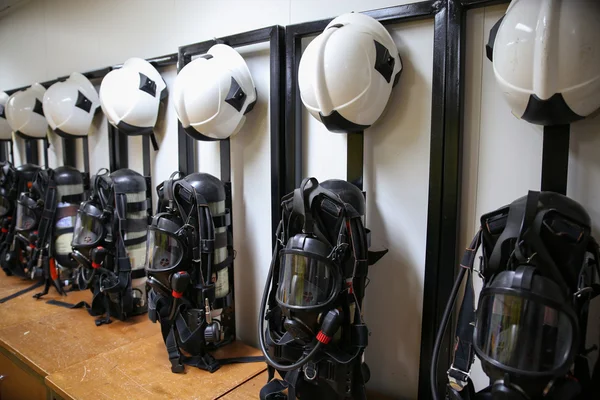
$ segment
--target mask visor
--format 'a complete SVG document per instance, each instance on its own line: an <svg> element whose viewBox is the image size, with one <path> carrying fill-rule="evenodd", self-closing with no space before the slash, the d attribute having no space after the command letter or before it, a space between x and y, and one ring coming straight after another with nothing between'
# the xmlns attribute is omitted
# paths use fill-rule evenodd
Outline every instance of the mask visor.
<svg viewBox="0 0 600 400"><path fill-rule="evenodd" d="M93 246L101 240L104 228L101 222L98 218L81 211L79 211L76 218L72 243L73 246Z"/></svg>
<svg viewBox="0 0 600 400"><path fill-rule="evenodd" d="M524 373L550 373L562 367L568 358L573 340L573 328L571 320L565 312L547 305L542 304L531 299L512 294L489 293L484 295L480 304L477 317L478 324L475 337L475 344L481 353L502 366Z"/></svg>
<svg viewBox="0 0 600 400"><path fill-rule="evenodd" d="M334 288L334 280L330 263L325 258L318 258L309 254L303 254L295 252L282 252L280 262L279 288L277 292L277 300L282 304L286 306L297 307L318 307L328 302Z"/></svg>
<svg viewBox="0 0 600 400"><path fill-rule="evenodd" d="M30 208L25 204L19 201L17 205L17 216L15 228L18 231L27 231L31 230L35 228L37 224L37 217L33 209Z"/></svg>
<svg viewBox="0 0 600 400"><path fill-rule="evenodd" d="M149 271L159 272L162 271L168 271L178 266L183 256L183 249L177 239L165 232L154 229L148 229L147 237L146 268Z"/></svg>

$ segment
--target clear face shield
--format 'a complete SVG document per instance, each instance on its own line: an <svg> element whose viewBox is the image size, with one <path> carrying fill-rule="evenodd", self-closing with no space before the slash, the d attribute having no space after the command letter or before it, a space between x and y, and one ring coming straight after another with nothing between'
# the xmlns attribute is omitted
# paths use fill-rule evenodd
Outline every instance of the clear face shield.
<svg viewBox="0 0 600 400"><path fill-rule="evenodd" d="M17 203L17 217L15 227L16 231L21 232L26 232L34 230L37 226L39 217L36 211L38 207L37 202L25 194L22 194L19 199Z"/></svg>
<svg viewBox="0 0 600 400"><path fill-rule="evenodd" d="M325 258L308 253L288 252L283 251L280 256L280 266L279 287L277 291L277 300L283 305L290 308L299 308L307 310L325 305L330 300L334 287L333 264Z"/></svg>
<svg viewBox="0 0 600 400"><path fill-rule="evenodd" d="M148 228L147 239L146 261L145 263L146 269L149 273L156 272L168 272L173 270L179 265L184 253L183 247L177 238L173 234L154 228Z"/></svg>
<svg viewBox="0 0 600 400"><path fill-rule="evenodd" d="M74 231L73 235L72 244L73 248L78 248L93 247L99 244L103 238L105 229L98 215L90 214L84 209L78 211L74 227Z"/></svg>
<svg viewBox="0 0 600 400"><path fill-rule="evenodd" d="M538 374L550 373L562 367L569 357L574 337L573 325L571 318L559 308L543 304L532 299L513 294L503 293L489 293L482 296L477 315L478 325L475 344L483 356L493 361L498 367L523 374L531 373Z"/></svg>

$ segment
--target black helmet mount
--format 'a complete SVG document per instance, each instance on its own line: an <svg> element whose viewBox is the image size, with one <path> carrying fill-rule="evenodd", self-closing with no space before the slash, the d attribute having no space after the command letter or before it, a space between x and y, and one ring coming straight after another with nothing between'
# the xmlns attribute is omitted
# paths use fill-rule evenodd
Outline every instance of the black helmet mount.
<svg viewBox="0 0 600 400"><path fill-rule="evenodd" d="M530 191L529 194L498 210L481 216L481 228L463 257L460 273L456 281L438 333L431 370L432 393L437 399L437 358L440 344L462 281L466 274L467 282L463 301L459 314L453 363L448 373L447 397L453 399L555 399L596 398L599 393L593 393L586 358L585 339L588 302L600 293L599 248L591 233L589 216L579 204L565 196L556 193ZM490 379L490 386L476 394L468 375L475 355L481 360L483 370ZM476 312L475 310L472 273L476 253L480 246L482 250L480 273L484 282Z"/></svg>
<svg viewBox="0 0 600 400"><path fill-rule="evenodd" d="M298 189L282 199L283 215L278 228L277 239L259 313L259 341L269 367L269 382L261 391L261 400L274 396L283 396L282 391L288 390L287 398L314 398L325 399L366 398L364 385L369 377L368 368L361 358L367 345L368 329L363 320L361 309L365 291L368 268L388 251L373 253L368 250L368 231L361 222L365 212L364 195L357 187L347 182L338 180L325 181L321 184L314 178L306 178ZM279 372L284 381L273 379L275 371Z"/></svg>

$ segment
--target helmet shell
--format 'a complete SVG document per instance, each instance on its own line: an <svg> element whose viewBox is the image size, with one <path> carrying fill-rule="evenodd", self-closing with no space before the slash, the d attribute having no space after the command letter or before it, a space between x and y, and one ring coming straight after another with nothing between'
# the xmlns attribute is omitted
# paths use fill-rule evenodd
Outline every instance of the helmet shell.
<svg viewBox="0 0 600 400"><path fill-rule="evenodd" d="M588 116L600 108L600 20L600 2L593 0L513 0L499 26L492 30L490 37L494 73L498 84L515 116L535 124L545 125L568 124Z"/></svg>
<svg viewBox="0 0 600 400"><path fill-rule="evenodd" d="M44 87L38 83L34 83L31 87L13 94L8 99L5 111L7 121L14 132L27 138L38 139L45 138L47 134L47 122L44 114L42 102L45 91Z"/></svg>
<svg viewBox="0 0 600 400"><path fill-rule="evenodd" d="M6 114L5 110L9 97L6 93L0 91L0 140L12 140L12 129L9 124L6 118Z"/></svg>
<svg viewBox="0 0 600 400"><path fill-rule="evenodd" d="M245 115L252 110L257 98L256 88L246 62L236 50L224 44L218 44L211 47L207 53L197 58L185 66L179 73L175 81L173 93L174 104L178 117L187 133L196 140L213 140L224 139L236 134L242 127L246 119Z"/></svg>
<svg viewBox="0 0 600 400"><path fill-rule="evenodd" d="M65 82L58 82L51 86L45 93L43 99L43 107L46 118L50 127L58 134L62 136L87 136L92 122L93 117L100 104L98 94L94 87L88 79L80 73L74 72L70 76Z"/></svg>
<svg viewBox="0 0 600 400"><path fill-rule="evenodd" d="M161 99L166 95L166 84L158 71L146 60L139 58L130 58L123 64L122 68L111 71L104 78L101 84L99 94L101 107L109 122L123 132L130 135L144 134L152 131L157 121Z"/></svg>
<svg viewBox="0 0 600 400"><path fill-rule="evenodd" d="M402 67L401 59L396 46L388 31L376 20L363 14L349 13L340 16L331 21L322 33L309 44L302 56L299 67L298 80L301 98L303 103L312 116L324 123L328 130L335 132L359 132L371 126L382 114L390 97L393 86L397 83Z"/></svg>

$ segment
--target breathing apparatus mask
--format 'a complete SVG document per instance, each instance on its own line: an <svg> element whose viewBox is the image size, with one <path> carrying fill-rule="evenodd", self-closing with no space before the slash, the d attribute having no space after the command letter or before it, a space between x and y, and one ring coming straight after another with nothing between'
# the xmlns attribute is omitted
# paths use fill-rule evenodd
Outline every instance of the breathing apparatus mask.
<svg viewBox="0 0 600 400"><path fill-rule="evenodd" d="M149 216L150 196L147 190L147 179L138 173L129 169L121 169L110 174L107 169L101 169L93 179L92 194L89 200L81 204L78 211L71 245L72 249L71 257L79 264L78 280L81 286L91 289L93 296L92 303L87 310L93 316L97 316L96 325L109 324L112 316L124 320L131 316L141 314L147 311L146 294L146 279L143 267L143 256L146 245L146 230Z"/></svg>
<svg viewBox="0 0 600 400"><path fill-rule="evenodd" d="M27 255L31 250L29 236L39 220L39 213L37 201L39 193L31 193L34 177L41 168L31 164L25 164L14 169L7 163L2 167L0 195L3 215L0 219L1 223L0 246L0 264L7 275L25 276L26 259ZM17 225L20 227L19 236L15 236ZM19 224L16 223L19 218Z"/></svg>
<svg viewBox="0 0 600 400"><path fill-rule="evenodd" d="M235 340L235 324L233 286L233 251L230 211L225 208L226 188L220 180L210 174L194 173L182 179L175 174L157 188L159 200L158 213L153 217L148 229L147 251L145 268L148 276L149 292L149 317L152 322L159 322L172 367L172 373L184 372L184 365L194 366L212 372L216 371L223 363L259 361L255 358L216 360L209 352Z"/></svg>
<svg viewBox="0 0 600 400"><path fill-rule="evenodd" d="M368 368L361 358L367 345L368 330L363 320L361 309L367 279L368 265L372 265L388 251L373 253L368 251L368 230L364 228L362 221L365 211L364 195L357 187L345 181L331 180L320 183L314 178L306 178L298 189L282 199L283 216L278 229L277 240L259 314L259 335L261 348L269 365L269 382L261 391L262 400L281 395L287 389L289 398L318 398L322 399L365 398L364 384L369 378ZM284 380L273 380L276 369Z"/></svg>
<svg viewBox="0 0 600 400"><path fill-rule="evenodd" d="M438 350L459 287L466 274L467 283L455 333L456 343L452 365L448 372L448 398L455 399L486 398L501 399L571 399L596 397L589 392L590 375L586 358L585 339L588 302L599 293L598 246L591 236L589 216L578 203L562 195L550 192L530 192L527 196L481 218L481 229L465 253L461 265L461 269L439 331L436 346ZM468 375L475 355L480 359L484 371L490 379L490 386L476 394ZM480 274L484 283L475 312L472 276L475 254L480 246L482 250ZM436 386L437 351L434 350L435 361L432 365L432 391Z"/></svg>
<svg viewBox="0 0 600 400"><path fill-rule="evenodd" d="M30 195L22 194L18 203L16 227L18 237L27 242L31 250L25 271L32 279L42 278L47 282L44 291L33 296L38 298L46 294L52 284L58 292L64 294L66 290L78 289L74 282L74 272L77 265L69 256L71 251L70 244L72 236L76 212L80 202L84 200L84 183L85 179L84 174L73 168L64 166L55 169L42 170L38 172L33 183Z"/></svg>

